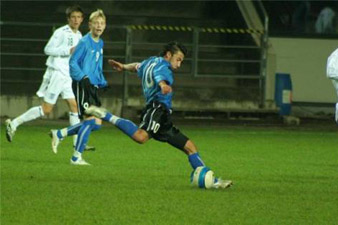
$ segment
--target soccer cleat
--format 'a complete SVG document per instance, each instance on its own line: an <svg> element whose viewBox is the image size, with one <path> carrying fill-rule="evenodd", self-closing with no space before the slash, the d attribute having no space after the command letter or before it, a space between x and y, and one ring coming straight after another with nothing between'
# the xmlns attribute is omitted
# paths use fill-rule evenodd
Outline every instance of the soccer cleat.
<svg viewBox="0 0 338 225"><path fill-rule="evenodd" d="M75 161L74 162L71 158L70 161L70 163L73 165L92 165L86 162L86 161L81 158L79 158Z"/></svg>
<svg viewBox="0 0 338 225"><path fill-rule="evenodd" d="M85 111L86 114L89 115L96 116L94 117L100 118L104 118L106 116L107 110L104 108L99 107L92 105L93 106L89 106Z"/></svg>
<svg viewBox="0 0 338 225"><path fill-rule="evenodd" d="M221 188L225 189L230 187L234 184L233 183L231 180L222 180L221 178L217 178L215 179L214 188L219 189L217 188Z"/></svg>
<svg viewBox="0 0 338 225"><path fill-rule="evenodd" d="M93 146L86 145L84 150L87 151L94 151L97 149Z"/></svg>
<svg viewBox="0 0 338 225"><path fill-rule="evenodd" d="M8 118L5 122L6 128L6 137L8 141L8 142L12 142L16 130L14 129L13 128L11 124L12 121L9 119Z"/></svg>
<svg viewBox="0 0 338 225"><path fill-rule="evenodd" d="M57 130L54 130L52 129L49 134L52 139L51 146L52 144L52 150L56 155L58 150L57 149L57 148L61 140L57 135Z"/></svg>

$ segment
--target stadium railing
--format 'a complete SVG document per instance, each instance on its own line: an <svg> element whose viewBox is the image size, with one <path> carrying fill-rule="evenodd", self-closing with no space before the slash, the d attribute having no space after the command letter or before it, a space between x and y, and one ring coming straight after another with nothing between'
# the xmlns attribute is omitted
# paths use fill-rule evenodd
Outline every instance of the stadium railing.
<svg viewBox="0 0 338 225"><path fill-rule="evenodd" d="M107 26L103 39L105 40L105 59L112 58L125 62L139 61L151 55L156 55L164 44L179 37L191 53L185 58L185 62L177 76L182 80L178 85L186 86L191 81L198 87L213 89L217 88L233 90L234 94L221 94L220 99L227 95L229 100L246 100L247 95L240 96L243 87L250 90L249 100L257 102L261 107L264 103L265 75L267 44L267 33L263 30L240 28L204 27L145 25L127 25L125 26ZM4 21L0 23L2 29L1 44L1 56L2 60L1 67L2 76L1 81L2 87L12 86L18 84L40 83L45 67L45 61L47 57L43 54L43 49L54 29L63 24L19 22ZM122 79L114 82L123 89L122 100L122 108L127 107L134 78L125 73ZM261 41L260 47L251 38L252 33L259 36ZM2 94L18 94L6 88L2 88ZM109 67L106 63L104 69L104 73L112 73ZM24 32L26 37L19 37ZM32 95L36 90L31 90ZM235 94L239 96L232 98Z"/></svg>

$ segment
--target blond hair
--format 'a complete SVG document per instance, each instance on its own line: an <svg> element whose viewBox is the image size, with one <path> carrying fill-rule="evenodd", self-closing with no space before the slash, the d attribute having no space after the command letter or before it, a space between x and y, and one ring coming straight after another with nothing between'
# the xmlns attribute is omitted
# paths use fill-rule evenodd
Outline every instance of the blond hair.
<svg viewBox="0 0 338 225"><path fill-rule="evenodd" d="M99 17L103 18L105 21L106 19L105 15L103 11L104 10L98 9L97 10L91 13L89 18L89 22L91 22L95 19Z"/></svg>

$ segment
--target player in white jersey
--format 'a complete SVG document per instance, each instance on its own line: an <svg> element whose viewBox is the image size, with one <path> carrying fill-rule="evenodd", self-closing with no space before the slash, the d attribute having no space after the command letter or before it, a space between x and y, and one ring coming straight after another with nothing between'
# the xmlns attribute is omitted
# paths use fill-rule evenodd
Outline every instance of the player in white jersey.
<svg viewBox="0 0 338 225"><path fill-rule="evenodd" d="M42 83L37 93L38 97L43 97L43 102L40 106L36 106L31 108L21 115L11 120L10 119L6 120L6 136L8 141L12 142L14 134L19 125L43 116L49 114L52 110L57 101L59 95L61 95L63 99L65 99L69 107L69 120L71 125L74 125L80 122L78 114L76 101L72 89L72 80L69 74L69 59L77 44L82 37L82 35L79 28L83 20L84 15L83 11L80 7L75 5L67 8L66 13L68 24L56 29L45 47L44 51L48 58L46 62L47 68L45 74L44 74ZM76 143L76 136L74 139L74 143Z"/></svg>
<svg viewBox="0 0 338 225"><path fill-rule="evenodd" d="M326 73L328 78L331 79L332 82L334 87L335 87L337 96L338 98L338 47L336 50L332 52L330 56L328 57L327 64ZM337 101L335 109L335 120L338 125L338 101Z"/></svg>

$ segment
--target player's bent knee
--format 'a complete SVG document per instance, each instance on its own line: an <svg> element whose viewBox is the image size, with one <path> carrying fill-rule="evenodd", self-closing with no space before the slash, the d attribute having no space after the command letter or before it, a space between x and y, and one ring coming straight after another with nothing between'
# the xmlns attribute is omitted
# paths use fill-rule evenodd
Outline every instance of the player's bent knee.
<svg viewBox="0 0 338 225"><path fill-rule="evenodd" d="M42 106L42 108L44 115L47 115L51 113L53 109L53 105L52 105L48 103L43 103Z"/></svg>
<svg viewBox="0 0 338 225"><path fill-rule="evenodd" d="M177 148L178 149L182 150L184 153L189 154L189 152L186 148L187 144L189 141L188 137L187 137L183 134L179 132L175 135L169 138L168 143L173 146Z"/></svg>
<svg viewBox="0 0 338 225"><path fill-rule="evenodd" d="M46 116L50 114L51 112L51 110L43 110L44 115Z"/></svg>
<svg viewBox="0 0 338 225"><path fill-rule="evenodd" d="M95 119L95 124L100 125L102 124L102 120L98 118L94 117Z"/></svg>
<svg viewBox="0 0 338 225"><path fill-rule="evenodd" d="M142 144L146 143L149 139L149 136L147 132L141 129L139 129L139 131L138 129L132 137L134 141L135 140L137 143Z"/></svg>
<svg viewBox="0 0 338 225"><path fill-rule="evenodd" d="M188 155L189 155L193 154L197 152L197 149L193 142L190 140L189 139L184 147L184 149Z"/></svg>

